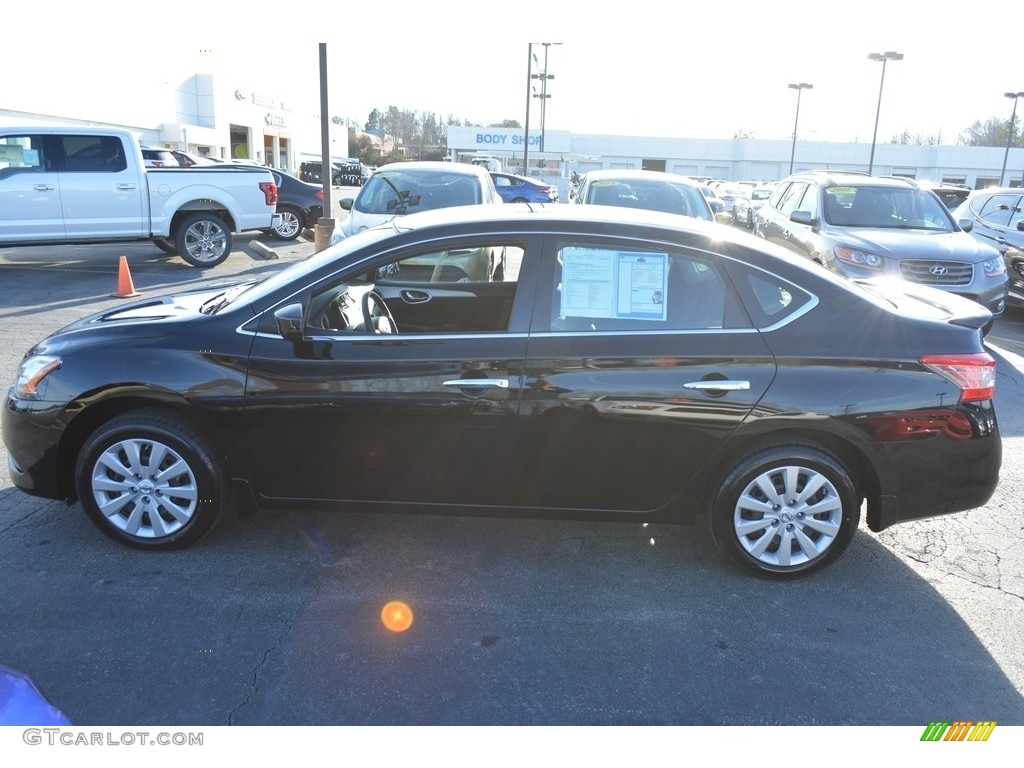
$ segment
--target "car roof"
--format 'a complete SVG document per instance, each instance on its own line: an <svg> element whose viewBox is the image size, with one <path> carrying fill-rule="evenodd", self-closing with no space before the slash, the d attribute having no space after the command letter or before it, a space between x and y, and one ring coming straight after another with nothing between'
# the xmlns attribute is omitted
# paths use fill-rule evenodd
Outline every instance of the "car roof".
<svg viewBox="0 0 1024 768"><path fill-rule="evenodd" d="M683 175L666 172L640 169L602 169L586 172L585 178L593 181L612 180L628 181L633 180L658 180L684 184L694 187L698 187L702 185L693 179Z"/></svg>
<svg viewBox="0 0 1024 768"><path fill-rule="evenodd" d="M480 166L467 164L442 161L409 161L407 162L397 162L379 166L376 173L392 171L414 172L429 171L463 174L469 176L483 177L490 178L489 172Z"/></svg>
<svg viewBox="0 0 1024 768"><path fill-rule="evenodd" d="M410 214L389 221L385 226L392 226L403 231L410 231L430 227L458 224L509 223L521 224L525 222L535 223L539 230L551 230L563 225L571 228L574 223L588 223L593 222L661 227L666 229L690 231L719 239L730 239L735 233L729 228L707 220L686 218L684 223L678 215L642 209L608 206L567 205L538 203L508 203L501 204L448 207Z"/></svg>
<svg viewBox="0 0 1024 768"><path fill-rule="evenodd" d="M913 188L917 186L913 179L889 176L876 176L850 171L835 171L824 169L803 171L794 174L783 181L792 180L809 177L823 181L830 185L888 187L909 187Z"/></svg>

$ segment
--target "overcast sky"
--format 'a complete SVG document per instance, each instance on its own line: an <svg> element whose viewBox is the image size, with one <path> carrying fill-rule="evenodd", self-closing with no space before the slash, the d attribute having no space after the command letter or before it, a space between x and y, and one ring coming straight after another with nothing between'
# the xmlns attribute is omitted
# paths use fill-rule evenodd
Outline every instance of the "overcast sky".
<svg viewBox="0 0 1024 768"><path fill-rule="evenodd" d="M906 58L887 64L878 139L882 143L901 131L939 136L949 144L976 119L1009 118L1013 103L1002 93L1024 91L1024 61L1019 56L1018 33L999 35L1000 23L1017 30L1024 13L1013 5L992 6L980 19L969 3L861 0L855 4L795 4L745 0L729 3L672 3L641 0L612 4L551 0L531 3L448 0L441 2L306 2L294 6L180 1L161 7L107 0L109 23L97 26L94 2L85 23L74 17L76 5L52 14L42 35L6 36L0 55L5 75L0 88L0 108L51 105L55 113L74 114L99 101L123 112L148 99L160 100L160 89L196 72L212 72L236 86L319 110L318 42L327 42L329 112L364 123L371 109L391 106L486 124L526 117L529 43L542 61L547 41L549 82L546 129L577 132L697 138L731 138L738 130L766 140L791 138L797 94L788 83L813 83L801 96L800 139L871 142L883 65L868 59L869 52L898 51ZM539 126L539 99L531 100L531 125Z"/></svg>

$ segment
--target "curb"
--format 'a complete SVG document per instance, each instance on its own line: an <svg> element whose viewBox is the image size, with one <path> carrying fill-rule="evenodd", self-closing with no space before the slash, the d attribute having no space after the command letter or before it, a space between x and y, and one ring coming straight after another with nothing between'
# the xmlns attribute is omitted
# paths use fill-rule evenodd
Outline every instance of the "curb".
<svg viewBox="0 0 1024 768"><path fill-rule="evenodd" d="M270 260L276 260L280 258L276 250L268 246L260 240L251 240L249 243L249 247L255 251L265 259Z"/></svg>

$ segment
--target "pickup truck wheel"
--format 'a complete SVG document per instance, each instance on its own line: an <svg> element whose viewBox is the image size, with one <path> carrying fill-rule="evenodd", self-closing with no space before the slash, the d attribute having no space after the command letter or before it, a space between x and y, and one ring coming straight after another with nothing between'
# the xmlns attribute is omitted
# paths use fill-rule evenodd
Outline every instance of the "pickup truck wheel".
<svg viewBox="0 0 1024 768"><path fill-rule="evenodd" d="M303 228L303 220L298 210L288 207L278 207L277 212L281 217L281 224L271 230L275 237L281 240L288 241L295 240L299 235Z"/></svg>
<svg viewBox="0 0 1024 768"><path fill-rule="evenodd" d="M202 268L208 268L218 265L224 261L232 250L232 234L224 221L214 214L206 212L199 212L186 216L180 223L174 238L177 253L190 265Z"/></svg>

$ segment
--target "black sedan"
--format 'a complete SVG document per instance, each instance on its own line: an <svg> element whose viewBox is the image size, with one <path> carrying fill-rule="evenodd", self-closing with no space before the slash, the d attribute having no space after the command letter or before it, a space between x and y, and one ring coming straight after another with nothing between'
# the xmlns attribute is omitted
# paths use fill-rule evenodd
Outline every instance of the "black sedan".
<svg viewBox="0 0 1024 768"><path fill-rule="evenodd" d="M278 202L275 211L281 215L280 224L271 230L274 236L281 240L290 241L296 239L305 228L313 227L323 214L323 191L322 186L305 182L288 174L276 170L272 171L278 188Z"/></svg>
<svg viewBox="0 0 1024 768"><path fill-rule="evenodd" d="M764 242L708 222L647 211L601 206L517 206L465 206L412 215L364 232L261 281L138 301L81 320L36 344L25 357L1 415L13 482L29 494L81 502L85 512L113 540L144 548L165 549L195 542L230 508L333 508L489 515L508 514L708 524L721 551L747 572L778 578L804 576L836 560L859 526L863 501L870 529L984 505L997 486L1002 450L994 408L995 360L984 351L980 329L992 316L976 303L923 286L862 286ZM481 251L506 263L501 279L471 280L445 268Z"/></svg>

